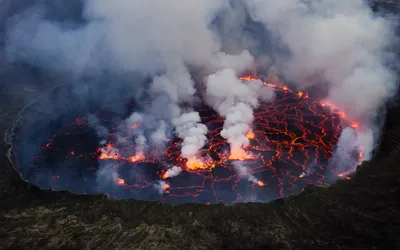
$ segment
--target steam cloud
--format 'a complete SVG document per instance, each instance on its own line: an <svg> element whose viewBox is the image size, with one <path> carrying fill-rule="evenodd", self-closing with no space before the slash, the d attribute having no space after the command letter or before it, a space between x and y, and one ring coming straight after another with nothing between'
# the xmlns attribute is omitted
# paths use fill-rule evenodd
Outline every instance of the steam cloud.
<svg viewBox="0 0 400 250"><path fill-rule="evenodd" d="M160 196L161 195L165 193L169 187L169 186L165 181L161 180L157 182L152 186L159 192Z"/></svg>
<svg viewBox="0 0 400 250"><path fill-rule="evenodd" d="M176 132L179 137L184 139L182 143L182 156L185 158L190 159L196 156L197 152L204 146L207 140L206 136L205 136L208 130L204 124L201 124L201 120L200 116L198 112L192 112L190 113L185 113L178 118L173 120L173 122L176 128Z"/></svg>
<svg viewBox="0 0 400 250"><path fill-rule="evenodd" d="M170 178L178 176L181 172L183 170L179 167L177 166L173 166L167 170L166 173L166 177L169 177Z"/></svg>
<svg viewBox="0 0 400 250"><path fill-rule="evenodd" d="M105 69L123 75L139 72L153 78L149 86L131 82L137 90L144 89L151 97L151 103L147 109L145 123L152 123L155 127L153 135L146 135L139 132L136 136L136 151L145 153L149 142L160 147L167 142L167 132L171 126L179 137L183 139L182 156L188 158L194 157L206 142L207 127L201 123L200 115L192 110L192 102L201 92L193 79L193 71L206 79L206 100L226 120L221 135L231 144L231 151L243 153L242 148L250 144L245 134L251 127L254 109L260 100L269 101L275 98L272 90L258 82L244 84L236 76L265 62L274 62L274 65L264 65L266 69L271 66L281 75L294 82L298 88L305 89L316 86L328 90L327 100L346 112L348 118L360 122L360 134L353 135L344 129L340 140L355 139L364 150L364 157L368 159L378 136L375 120L381 107L395 92L396 85L394 75L387 65L391 56L386 50L394 40L393 28L387 19L373 15L370 9L362 0L346 1L327 0L315 1L280 0L247 0L242 2L223 0L206 0L195 2L180 0L163 1L159 0L134 1L122 0L106 1L86 0L84 8L84 23L51 21L46 16L46 6L38 4L14 16L9 22L4 52L9 60L17 62L23 61L53 72L79 78L89 74L100 75ZM245 33L243 28L249 20L262 23L269 38L283 49L272 53L261 51L254 45L265 43ZM136 113L126 120L125 126L129 126L141 117ZM225 36L233 31L239 39L230 43ZM217 18L223 20L221 27L216 30L214 23ZM98 135L106 136L102 128L97 126ZM163 190L166 184L160 183L156 186ZM120 128L121 135L125 129ZM244 5L246 12L241 11Z"/></svg>
<svg viewBox="0 0 400 250"><path fill-rule="evenodd" d="M273 90L269 87L263 85L263 83L259 81L248 84L244 83L239 79L237 77L232 69L225 69L207 77L207 91L208 101L211 105L221 116L225 117L224 127L220 135L227 140L231 147L231 157L235 159L246 159L246 154L243 148L248 146L250 142L246 135L247 132L251 129L251 125L254 119L253 110L259 104L258 99L261 98L266 101L270 101L274 96Z"/></svg>
<svg viewBox="0 0 400 250"><path fill-rule="evenodd" d="M346 113L348 118L362 122L361 135L360 141L363 145L365 159L369 159L378 135L370 132L376 129L374 123L378 111L386 100L394 95L396 87L395 76L387 65L391 55L386 50L395 39L392 26L387 19L375 16L367 5L366 1L359 0L351 1L336 1L332 0L314 1L307 1L285 0L280 1L266 0L252 0L246 1L250 14L253 19L263 23L265 27L278 37L290 54L289 58L281 62L282 72L288 79L295 80L301 88L305 88L320 85L329 89L328 100ZM342 138L347 134L343 131Z"/></svg>
<svg viewBox="0 0 400 250"><path fill-rule="evenodd" d="M233 164L235 170L241 179L242 178L247 178L249 182L252 182L253 184L257 184L259 180L253 175L251 174L247 168L243 163L239 161L234 161Z"/></svg>

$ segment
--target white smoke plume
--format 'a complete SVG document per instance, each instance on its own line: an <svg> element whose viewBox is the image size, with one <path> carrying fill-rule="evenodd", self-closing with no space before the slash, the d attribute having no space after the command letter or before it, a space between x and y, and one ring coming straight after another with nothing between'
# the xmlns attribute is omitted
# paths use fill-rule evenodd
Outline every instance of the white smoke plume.
<svg viewBox="0 0 400 250"><path fill-rule="evenodd" d="M144 119L143 115L137 112L134 112L120 124L117 128L117 142L122 145L125 146L132 144L132 141L130 139L133 135L137 135L141 133L143 131L136 129L138 128L140 123L142 123Z"/></svg>
<svg viewBox="0 0 400 250"><path fill-rule="evenodd" d="M250 183L251 182L255 184L258 184L259 180L253 175L250 173L249 172L248 168L240 161L236 161L232 163L236 172L239 176L239 177L243 179L247 179Z"/></svg>
<svg viewBox="0 0 400 250"><path fill-rule="evenodd" d="M141 157L143 156L145 151L147 147L146 143L147 141L146 137L142 134L144 133L139 133L141 134L138 134L135 140L135 145L136 149L135 151L137 156Z"/></svg>
<svg viewBox="0 0 400 250"><path fill-rule="evenodd" d="M208 131L206 126L201 123L201 119L198 112L182 112L180 105L181 102L191 102L194 94L196 93L196 89L194 87L194 83L187 69L182 66L162 76L158 76L153 79L150 90L154 96L167 96L166 103L163 103L163 108L161 116L166 114L166 119L170 119L175 129L176 135L183 140L182 149L182 157L187 158L194 157L197 153L205 144L207 139L205 135ZM159 109L159 103L153 103L157 106L154 108Z"/></svg>
<svg viewBox="0 0 400 250"><path fill-rule="evenodd" d="M388 20L375 15L364 0L345 1L325 0L319 1L275 0L245 0L250 15L254 19L264 24L265 28L277 36L288 51L290 56L281 58L280 72L290 79L296 81L300 89L319 85L329 89L327 99L341 110L345 112L348 119L362 122L366 132L361 132L359 141L363 144L365 159L368 159L376 141L377 134L371 133L371 129L375 130L373 121L384 102L394 95L396 86L394 74L386 65L390 55L386 51L388 47L395 39L392 27ZM341 138L347 135L344 130Z"/></svg>
<svg viewBox="0 0 400 250"><path fill-rule="evenodd" d="M88 122L91 128L95 129L97 135L101 140L109 138L108 137L108 132L107 128L106 128L102 125L100 120L94 115L90 114L88 117Z"/></svg>
<svg viewBox="0 0 400 250"><path fill-rule="evenodd" d="M208 102L221 116L225 117L224 126L221 132L221 136L227 140L231 148L231 157L238 159L246 158L246 155L243 149L249 145L250 141L246 136L247 132L251 129L251 125L254 119L253 110L258 106L260 98L265 101L274 99L274 93L272 88L263 85L261 81L245 83L240 80L232 69L225 69L209 76L208 75L206 93Z"/></svg>
<svg viewBox="0 0 400 250"><path fill-rule="evenodd" d="M315 172L314 168L310 167L309 167L299 175L299 178L303 178L308 176L314 173Z"/></svg>
<svg viewBox="0 0 400 250"><path fill-rule="evenodd" d="M137 159L143 157L148 147L147 143L147 139L144 134L143 127L142 129L140 125L145 122L145 117L142 113L134 112L117 128L117 140L118 144L125 147L130 146L134 146L135 148L134 152L132 151L128 152L124 152L125 154L129 154L130 157L136 157Z"/></svg>
<svg viewBox="0 0 400 250"><path fill-rule="evenodd" d="M372 157L372 151L374 150L373 145L374 147L374 134L372 130L372 129L367 128L360 131L357 131L357 139L359 146L359 151L361 151L363 155L362 156L362 160L369 159Z"/></svg>
<svg viewBox="0 0 400 250"><path fill-rule="evenodd" d="M358 151L360 146L360 141L358 141L357 135L353 128L347 126L342 132L339 138L338 143L338 148L335 153L337 154L332 158L331 163L336 169L340 173L351 173L358 162L358 160L354 158L354 153Z"/></svg>
<svg viewBox="0 0 400 250"><path fill-rule="evenodd" d="M179 0L175 0L167 3L159 0L137 1L118 0L113 2L99 1L86 1L84 16L90 24L78 29L64 29L55 23L45 20L41 9L28 10L13 21L6 49L8 57L13 60L35 60L35 64L44 65L56 71L67 72L79 75L83 72L105 67L121 72L139 72L152 75L162 73L154 78L149 90L152 95L164 95L168 97L167 103L155 101L151 110L155 112L155 116L162 110L164 118L175 124L182 124L179 120L186 119L186 113L181 111L181 104L191 102L196 91L191 75L188 70L187 65L204 69L209 72L228 67L240 72L250 68L254 60L249 51L244 48L239 54L231 55L221 50L222 46L219 38L210 27L216 14L231 7L228 1L222 0L208 0L195 4ZM191 123L194 128L176 132L184 141L182 152L182 157L193 157L205 143L206 127L200 125L199 121ZM54 58L50 64L47 58ZM189 116L195 115L190 111ZM29 51L21 54L20 51ZM29 43L22 42L30 40Z"/></svg>
<svg viewBox="0 0 400 250"><path fill-rule="evenodd" d="M198 112L192 112L190 113L184 113L179 117L174 119L173 123L175 126L178 137L183 138L182 147L181 151L184 158L190 158L195 157L197 153L205 144L207 140L206 134L208 130L204 124L201 124L201 120L200 116Z"/></svg>
<svg viewBox="0 0 400 250"><path fill-rule="evenodd" d="M160 195L161 195L168 192L168 190L170 187L170 185L166 182L162 180L157 181L154 185L153 183L153 187L157 190Z"/></svg>
<svg viewBox="0 0 400 250"><path fill-rule="evenodd" d="M163 150L168 139L167 133L168 129L166 122L163 120L154 121L153 117L143 113L134 112L118 127L117 132L117 136L118 142L124 146L132 145L133 141L129 138L135 137L134 141L135 149L136 154L143 155L151 148L152 153L156 154ZM145 131L149 131L151 132L145 135Z"/></svg>
<svg viewBox="0 0 400 250"><path fill-rule="evenodd" d="M100 152L105 155L119 155L119 149L111 145L106 145L100 149Z"/></svg>
<svg viewBox="0 0 400 250"><path fill-rule="evenodd" d="M35 63L57 71L79 74L93 69L106 67L119 72L139 72L152 75L164 72L161 76L154 77L150 92L156 94L166 95L170 98L168 105L159 105L160 103L154 102L156 113L162 110L170 116L166 118L170 120L176 119L181 115L180 104L184 102L190 102L196 91L186 65L190 65L211 71L218 68L231 67L241 72L254 60L246 49L236 55L231 55L221 51L221 41L210 28L211 23L218 12L230 7L229 2L222 0L207 0L196 4L178 0L166 2L157 0L144 1L137 1L117 0L112 2L102 1L86 1L84 16L90 23L78 29L64 29L54 22L44 20L42 9L31 9L22 14L12 22L6 49L8 57L13 60L35 61ZM185 140L186 147L192 150L200 145L201 137L194 141L193 134L189 133L189 138ZM204 130L204 127L198 127L197 130ZM51 64L47 58L52 58Z"/></svg>
<svg viewBox="0 0 400 250"><path fill-rule="evenodd" d="M140 124L139 123L143 122L144 118L144 117L141 113L135 112L134 111L125 121L125 128L131 128L136 126Z"/></svg>
<svg viewBox="0 0 400 250"><path fill-rule="evenodd" d="M182 169L180 167L176 166L172 166L172 167L168 169L165 173L165 178L172 178L178 176L182 171Z"/></svg>
<svg viewBox="0 0 400 250"><path fill-rule="evenodd" d="M117 183L118 177L118 173L116 168L114 168L112 164L102 164L97 174L97 182L99 186L100 189L105 188L110 185L114 185Z"/></svg>
<svg viewBox="0 0 400 250"><path fill-rule="evenodd" d="M231 55L224 52L220 52L216 54L216 62L217 62L214 67L216 69L220 69L229 68L234 70L235 72L240 73L252 68L255 62L253 56L247 50L243 50L240 54L236 55Z"/></svg>
<svg viewBox="0 0 400 250"><path fill-rule="evenodd" d="M272 91L266 88L255 90L252 84L242 84L235 75L258 65L266 58L268 63L275 62L278 73L296 84L298 88L319 87L328 90L327 101L334 104L346 113L348 119L361 122L357 140L362 144L365 160L370 156L378 135L374 122L379 108L396 92L395 78L391 70L386 66L389 58L385 49L395 41L392 26L387 19L374 15L363 0L342 1L332 0L309 1L305 0L248 0L236 5L227 0L207 0L192 2L181 0L164 1L160 0L122 0L106 1L86 0L82 18L86 24L80 24L48 20L44 7L38 4L9 20L4 52L8 60L28 63L40 68L77 78L90 74L99 74L106 69L116 74L127 75L137 72L150 76L153 80L149 87L131 82L134 90L145 88L153 98L148 114L170 123L181 124L186 115L193 117L192 128L187 128L184 133L179 132L185 144L182 150L182 155L193 155L205 142L205 128L189 109L183 109L190 105L196 95L197 89L191 75L192 68L208 76L207 82L207 100L226 120L222 134L236 151L249 144L245 134L254 120L252 109L258 105L258 100L268 101L273 98ZM231 45L222 43L226 31L245 26L249 20L244 17L243 5L252 21L263 23L269 38L286 50L284 54L279 51L260 56L247 45L266 41L247 41L243 43L232 41L237 49L230 53L222 49ZM219 32L211 27L220 13L231 13L232 23L225 22L226 29ZM159 133L149 137L162 144L165 140L162 135L165 127L160 123ZM246 40L255 39L239 28L235 37ZM175 127L177 133L182 129ZM342 137L347 135L344 131Z"/></svg>
<svg viewBox="0 0 400 250"><path fill-rule="evenodd" d="M168 141L169 140L167 134L167 126L165 122L161 120L158 125L156 130L155 131L151 133L150 138L151 143L152 141L152 145L158 149L163 149L163 147Z"/></svg>

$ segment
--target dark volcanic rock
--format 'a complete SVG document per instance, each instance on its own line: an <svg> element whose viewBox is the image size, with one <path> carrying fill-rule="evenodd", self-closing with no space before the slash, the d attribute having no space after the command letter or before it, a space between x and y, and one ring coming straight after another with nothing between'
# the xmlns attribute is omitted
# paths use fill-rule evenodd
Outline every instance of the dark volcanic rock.
<svg viewBox="0 0 400 250"><path fill-rule="evenodd" d="M339 180L330 187L308 186L301 194L265 204L239 204L234 206L187 204L174 206L160 203L132 200L111 201L102 195L75 195L67 191L42 190L25 182L13 167L7 155L9 148L9 138L1 138L6 139L0 149L0 249L250 249L400 249L400 167L400 121L398 117L400 108L396 106L389 110L382 139L373 159L361 165L352 180ZM15 98L16 88L11 86L2 87L0 94L0 130L5 131L9 128L20 110L43 92L49 90L49 85L18 87L21 96L28 92L31 98ZM394 4L387 0L384 4Z"/></svg>

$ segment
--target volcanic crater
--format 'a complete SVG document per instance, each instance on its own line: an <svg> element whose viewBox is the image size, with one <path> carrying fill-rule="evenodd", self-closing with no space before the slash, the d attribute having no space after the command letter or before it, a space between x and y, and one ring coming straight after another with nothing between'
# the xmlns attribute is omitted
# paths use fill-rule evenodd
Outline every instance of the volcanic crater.
<svg viewBox="0 0 400 250"><path fill-rule="evenodd" d="M200 164L188 165L186 159L182 158L180 150L182 140L172 134L162 151L151 148L144 153L135 152L135 133L128 134L124 139L133 142L127 146L120 143L117 137L117 128L131 113L140 110L131 97L119 97L92 103L82 96L76 95L71 86L63 85L38 100L22 112L14 129L14 151L21 174L28 181L43 188L62 190L66 189L78 194L105 193L116 199L134 198L144 200L159 200L169 203L212 203L264 202L298 193L309 184L329 184L339 177L350 178L335 170L334 153L343 125L348 126L340 111L322 102L315 100L302 91L295 91L283 85L271 83L263 83L275 89L276 97L274 101L261 103L254 111L255 118L252 129L246 134L251 144L245 149L246 157L236 159L229 154L229 145L220 135L225 120L199 98L193 108L200 114L202 122L208 127L207 143L199 153ZM108 140L100 139L93 123L99 123L108 136ZM144 125L137 122L128 128L134 131ZM242 81L255 80L251 77L241 77ZM356 160L358 156L356 151L352 157ZM48 111L50 102L52 111ZM147 133L146 128L141 128Z"/></svg>

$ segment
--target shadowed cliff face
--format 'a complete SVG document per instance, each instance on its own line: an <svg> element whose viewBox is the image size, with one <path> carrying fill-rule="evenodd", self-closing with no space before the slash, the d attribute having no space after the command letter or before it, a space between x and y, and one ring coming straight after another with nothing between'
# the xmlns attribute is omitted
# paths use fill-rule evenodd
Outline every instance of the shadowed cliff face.
<svg viewBox="0 0 400 250"><path fill-rule="evenodd" d="M361 165L353 179L338 181L330 187L309 186L301 194L265 204L239 204L234 206L186 204L177 206L134 200L112 201L103 196L93 196L75 195L65 191L56 191L42 190L23 181L6 156L10 147L10 134L3 135L16 118L21 109L52 88L52 84L45 82L49 79L33 70L29 76L32 82L21 81L20 85L1 85L0 98L0 127L2 142L0 164L0 249L198 249L391 249L400 249L400 240L397 235L400 230L399 204L400 190L400 123L398 102L390 105L381 140L372 160ZM14 65L5 65L0 72L10 74L10 69L15 70L15 74L7 75L7 81L18 80L10 77L17 76L20 69ZM394 8L398 5L393 1L382 1L386 8ZM4 74L0 80L5 81Z"/></svg>

